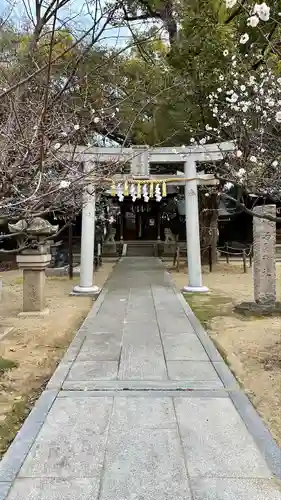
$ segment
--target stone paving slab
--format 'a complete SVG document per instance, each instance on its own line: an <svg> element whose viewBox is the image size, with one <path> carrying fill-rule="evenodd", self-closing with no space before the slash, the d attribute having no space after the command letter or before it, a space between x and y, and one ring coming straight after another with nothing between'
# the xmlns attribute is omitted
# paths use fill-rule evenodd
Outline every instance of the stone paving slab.
<svg viewBox="0 0 281 500"><path fill-rule="evenodd" d="M158 322L161 333L165 335L166 333L170 334L185 333L190 333L194 334L194 331L191 326L186 319L186 316L178 317L172 317L172 315L162 314L164 315L158 316Z"/></svg>
<svg viewBox="0 0 281 500"><path fill-rule="evenodd" d="M202 479L192 480L191 484L194 497L194 500L281 500L281 493L278 489L278 486L273 481L269 481L250 479L246 480L241 478L237 479L225 479L217 478L215 479Z"/></svg>
<svg viewBox="0 0 281 500"><path fill-rule="evenodd" d="M123 335L123 342L132 343L138 346L138 345L142 346L149 343L149 341L153 342L154 338L160 346L161 340L158 325L156 320L148 321L144 320L140 323L135 321L128 321L127 318L124 322Z"/></svg>
<svg viewBox="0 0 281 500"><path fill-rule="evenodd" d="M163 343L166 360L171 361L209 361L207 354L198 338L194 335L192 337L182 333L178 333L177 335L169 334L163 335Z"/></svg>
<svg viewBox="0 0 281 500"><path fill-rule="evenodd" d="M0 500L5 499L9 491L10 487L10 483L5 482L1 483L0 481Z"/></svg>
<svg viewBox="0 0 281 500"><path fill-rule="evenodd" d="M166 367L162 352L162 347L155 346L138 348L134 345L125 345L122 350L121 360L119 369L118 378L120 380L164 380L167 376Z"/></svg>
<svg viewBox="0 0 281 500"><path fill-rule="evenodd" d="M154 388L153 390L143 389L122 390L109 388L110 389L87 390L87 397L99 398L103 397L124 398L128 399L133 398L139 398L137 399L145 398L149 414L149 399L161 399L174 398L177 396L183 398L198 398L198 397L207 399L218 398L229 398L230 393L225 389L200 389L188 390L170 387L163 390ZM71 397L80 398L85 398L85 391L81 390L61 390L58 394L57 398L67 398Z"/></svg>
<svg viewBox="0 0 281 500"><path fill-rule="evenodd" d="M209 388L216 388L223 387L223 384L212 364L210 362L202 361L167 361L168 375L171 380L183 380L189 382L203 382L207 383Z"/></svg>
<svg viewBox="0 0 281 500"><path fill-rule="evenodd" d="M230 400L224 399L178 399L174 401L188 469L191 477L203 476L208 477L270 478L272 475L253 440Z"/></svg>
<svg viewBox="0 0 281 500"><path fill-rule="evenodd" d="M77 478L90 477L95 481L99 480L104 458L109 422L111 415L113 402L112 398L96 399L93 408L93 400L85 395L85 398L77 398L57 399L50 411L46 420L19 473L19 477Z"/></svg>
<svg viewBox="0 0 281 500"><path fill-rule="evenodd" d="M166 429L171 428L177 431L177 425L172 398L161 395L163 396L157 399L144 396L127 398L129 397L115 397L111 425L111 430L114 432L128 432L133 429Z"/></svg>
<svg viewBox="0 0 281 500"><path fill-rule="evenodd" d="M104 360L100 361L80 361L76 360L72 366L69 372L66 380L69 381L83 380L87 381L98 380L113 380L117 378L118 370L118 361L110 361Z"/></svg>
<svg viewBox="0 0 281 500"><path fill-rule="evenodd" d="M281 452L268 431L181 294L175 290L171 277L157 258L122 258L77 334L51 380L0 465L0 500L281 500L281 491L278 484L272 481L272 470L281 478Z"/></svg>
<svg viewBox="0 0 281 500"><path fill-rule="evenodd" d="M104 474L100 500L130 500L142 498L146 500L188 500L192 499L179 436L177 430L167 429L141 429L122 432L110 432L106 456Z"/></svg>
<svg viewBox="0 0 281 500"><path fill-rule="evenodd" d="M96 478L70 478L64 479L56 478L24 478L16 481L9 494L9 500L89 500L98 500L99 492L99 482L94 480Z"/></svg>
<svg viewBox="0 0 281 500"><path fill-rule="evenodd" d="M95 335L94 338L86 339L76 359L78 361L94 361L98 360L111 361L118 361L120 356L121 346L121 339L116 337L114 334L102 334L100 335Z"/></svg>

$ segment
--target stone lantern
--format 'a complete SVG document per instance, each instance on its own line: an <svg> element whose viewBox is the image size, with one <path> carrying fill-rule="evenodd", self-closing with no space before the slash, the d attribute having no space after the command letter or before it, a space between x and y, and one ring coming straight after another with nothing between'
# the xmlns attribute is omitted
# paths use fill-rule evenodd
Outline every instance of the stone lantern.
<svg viewBox="0 0 281 500"><path fill-rule="evenodd" d="M23 270L23 310L19 315L43 315L49 313L45 306L45 271L51 260L50 250L48 245L44 244L45 239L58 231L59 226L53 226L47 221L39 217L33 219L29 224L26 220L21 220L15 224L9 224L9 229L11 233L24 232L30 241L30 247L20 252L17 256L17 263L19 268Z"/></svg>

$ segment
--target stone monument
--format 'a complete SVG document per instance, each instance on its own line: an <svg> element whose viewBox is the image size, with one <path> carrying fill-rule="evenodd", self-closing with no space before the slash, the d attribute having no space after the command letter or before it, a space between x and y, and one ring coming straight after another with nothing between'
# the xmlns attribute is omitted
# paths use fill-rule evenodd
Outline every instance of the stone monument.
<svg viewBox="0 0 281 500"><path fill-rule="evenodd" d="M46 220L39 218L35 218L29 223L23 220L15 224L9 224L9 228L10 232L23 232L28 238L30 242L29 247L21 251L17 256L17 263L19 268L23 270L23 310L19 315L46 315L48 311L45 307L45 271L51 260L50 249L48 245L42 244L46 237L50 236L58 231L58 226L53 226Z"/></svg>
<svg viewBox="0 0 281 500"><path fill-rule="evenodd" d="M256 215L253 216L253 274L254 302L244 302L236 306L237 311L248 315L253 314L258 315L281 314L281 302L276 302L276 222L261 218L262 215L269 215L276 218L276 205L263 205L255 207L253 211Z"/></svg>

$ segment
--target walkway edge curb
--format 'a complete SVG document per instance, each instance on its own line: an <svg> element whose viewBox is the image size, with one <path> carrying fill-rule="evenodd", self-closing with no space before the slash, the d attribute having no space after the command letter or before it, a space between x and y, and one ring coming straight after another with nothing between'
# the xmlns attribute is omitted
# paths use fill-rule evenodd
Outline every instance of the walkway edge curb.
<svg viewBox="0 0 281 500"><path fill-rule="evenodd" d="M34 442L56 398L59 391L57 390L48 390L44 390L13 441L4 456L0 462L0 500L4 500L12 484L19 472L22 465Z"/></svg>
<svg viewBox="0 0 281 500"><path fill-rule="evenodd" d="M225 387L229 387L235 381L238 390L229 391L229 396L245 425L264 457L270 469L277 478L281 480L281 449L276 442L267 426L261 418L246 394L240 387L236 379L231 371L228 367L207 333L185 299L182 293L178 291L171 275L166 271L169 276L170 283L184 310L195 332L202 344L214 366Z"/></svg>
<svg viewBox="0 0 281 500"><path fill-rule="evenodd" d="M87 323L90 317L92 318L96 316L104 300L107 293L107 287L105 286L100 293L97 299L92 306L90 310L82 324L78 330L67 350L54 373L49 381L47 385L47 389L55 389L60 390L80 350L88 332L87 327Z"/></svg>

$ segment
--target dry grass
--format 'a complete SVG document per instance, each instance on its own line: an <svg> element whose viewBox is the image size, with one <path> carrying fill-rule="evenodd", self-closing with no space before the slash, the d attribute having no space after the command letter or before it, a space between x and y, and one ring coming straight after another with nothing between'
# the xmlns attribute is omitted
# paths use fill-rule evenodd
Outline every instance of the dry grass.
<svg viewBox="0 0 281 500"><path fill-rule="evenodd" d="M17 316L22 307L22 277L20 271L9 271L2 274L3 284L3 292L0 304L0 321L2 328L2 333L9 331L2 339L0 331L0 456L4 453L44 386L51 376L77 330L87 314L94 300L88 297L74 297L69 295L74 283L78 283L78 278L71 281L66 278L47 278L46 293L47 306L50 311L49 316L21 318ZM103 286L115 263L104 263L96 274L95 280L97 285Z"/></svg>
<svg viewBox="0 0 281 500"><path fill-rule="evenodd" d="M210 289L210 294L195 295L187 296L187 299L200 320L204 324L212 338L239 381L243 386L260 414L268 425L276 441L281 445L281 317L245 318L233 313L234 304L247 300L252 300L252 276L250 268L244 275L242 263L238 263L218 264L211 273L204 269L203 281ZM183 266L179 273L170 270L179 289L187 284L187 271ZM277 298L281 301L281 264L276 264L277 278Z"/></svg>

